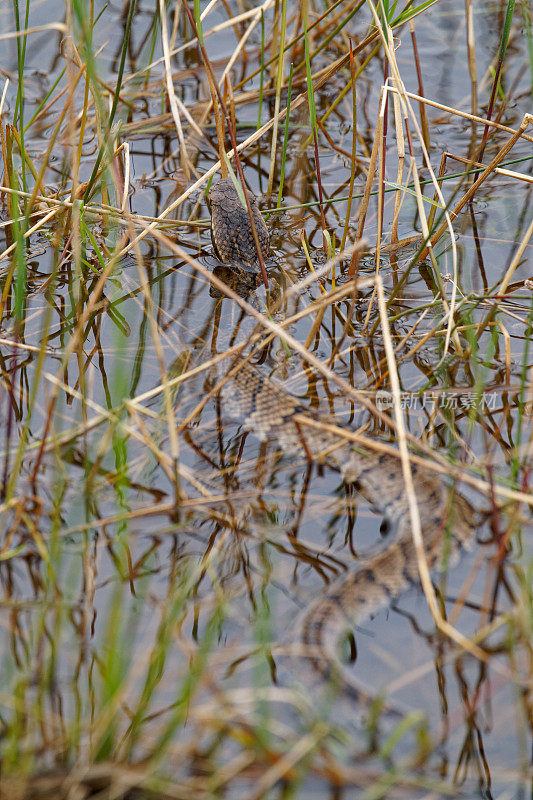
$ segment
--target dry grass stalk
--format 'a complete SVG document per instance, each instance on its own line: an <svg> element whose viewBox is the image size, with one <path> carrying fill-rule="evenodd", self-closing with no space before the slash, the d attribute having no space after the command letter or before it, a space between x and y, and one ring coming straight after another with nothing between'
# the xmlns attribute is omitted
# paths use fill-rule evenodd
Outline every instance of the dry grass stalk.
<svg viewBox="0 0 533 800"><path fill-rule="evenodd" d="M504 169L498 167L494 169L494 173L515 180L521 181L527 183L533 183L533 176L522 173L512 170ZM444 152L442 158L444 165L447 158L451 158L451 159L467 165L471 168L474 167L478 167L484 169L486 165L482 163L447 152Z"/></svg>
<svg viewBox="0 0 533 800"><path fill-rule="evenodd" d="M352 96L352 144L350 177L348 199L345 222L342 236L340 249L344 251L345 247L351 212L354 185L356 169L357 151L357 111L356 94L354 57L352 44L350 41L350 84ZM322 126L323 122L318 123Z"/></svg>
<svg viewBox="0 0 533 800"><path fill-rule="evenodd" d="M423 97L424 95L422 75L420 64L413 19L410 19L409 23L412 42L414 59L417 75L419 90L419 95ZM426 148L429 153L430 147L430 143L429 128L425 104L421 102L419 104L420 120L423 137Z"/></svg>
<svg viewBox="0 0 533 800"><path fill-rule="evenodd" d="M474 17L472 0L465 0L466 16L466 30L468 57L468 61L471 83L471 114L476 116L478 109L478 101L477 68L476 61L475 40Z"/></svg>
<svg viewBox="0 0 533 800"><path fill-rule="evenodd" d="M394 414L400 455L409 509L413 539L417 553L419 572L424 593L433 618L438 628L446 635L478 659L484 662L489 661L489 656L479 647L452 626L443 617L433 587L425 553L418 508L417 497L410 465L410 456L407 446L407 441L400 397L400 386L396 367L387 314L384 291L381 276L376 275L376 284L378 304L383 333L394 405Z"/></svg>
<svg viewBox="0 0 533 800"><path fill-rule="evenodd" d="M448 318L448 323L443 358L444 359L447 353L450 337L453 335L456 352L461 356L463 351L457 331L452 331L454 320L455 305L457 288L457 261L455 241L455 237L452 237L453 259L453 269L452 296L449 306L447 301L437 262L432 247L428 248L430 257L434 268L434 272L437 277L441 297L443 306ZM428 241L430 236L424 207L416 162L412 159L411 164L415 186L418 210L421 222L424 241Z"/></svg>
<svg viewBox="0 0 533 800"><path fill-rule="evenodd" d="M396 139L398 154L398 165L396 181L399 187L403 185L403 173L405 158L405 142L403 130L403 122L399 100L397 93L393 93L393 103ZM393 217L391 225L391 242L394 243L398 242L397 228L400 210L405 193L398 189L395 194ZM409 175L406 182L409 183Z"/></svg>
<svg viewBox="0 0 533 800"><path fill-rule="evenodd" d="M358 214L358 223L356 236L356 240L360 240L363 235L364 227L374 179L377 159L379 151L379 147L382 136L382 123L383 119L380 111L378 117L374 137L364 194L359 207ZM383 90L380 96L380 109L382 108L383 102Z"/></svg>
<svg viewBox="0 0 533 800"><path fill-rule="evenodd" d="M509 133L514 134L518 131L513 128L482 117L474 115L468 112L464 112L457 108L451 107L434 100L406 91L404 87L400 93L409 98L440 110L446 113L466 119L481 125L486 125L497 130ZM524 141L533 142L533 137L523 133L522 137ZM396 92L400 91L395 87L391 87L388 91Z"/></svg>
<svg viewBox="0 0 533 800"><path fill-rule="evenodd" d="M164 55L166 88L171 110L179 140L182 163L186 179L189 180L191 172L198 177L197 173L190 160L188 155L181 122L179 105L183 106L176 96L173 84L170 57L166 11L164 0L159 0L159 12L161 27L161 38Z"/></svg>
<svg viewBox="0 0 533 800"><path fill-rule="evenodd" d="M284 79L284 59L287 0L282 0L282 11L280 27L280 31L279 54L277 62L276 78L276 90L270 155L270 164L267 191L267 198L270 199L272 193L273 187L274 176L276 168L276 156L279 116L281 92Z"/></svg>
<svg viewBox="0 0 533 800"><path fill-rule="evenodd" d="M500 298L504 296L514 273L521 262L526 249L533 235L533 219L529 225L527 230L506 272L498 289L497 296ZM496 300L485 318L480 323L476 335L478 339L487 326L493 319L498 309L500 303Z"/></svg>
<svg viewBox="0 0 533 800"><path fill-rule="evenodd" d="M485 169L460 200L449 213L449 217L453 221L460 212L476 193L478 189L494 171L495 169L506 156L522 136L526 129L533 121L533 116L529 114L525 114L522 122L519 128L502 148ZM448 227L448 220L437 229L436 233L431 236L428 246L434 246L444 233ZM425 250L422 257L426 254Z"/></svg>

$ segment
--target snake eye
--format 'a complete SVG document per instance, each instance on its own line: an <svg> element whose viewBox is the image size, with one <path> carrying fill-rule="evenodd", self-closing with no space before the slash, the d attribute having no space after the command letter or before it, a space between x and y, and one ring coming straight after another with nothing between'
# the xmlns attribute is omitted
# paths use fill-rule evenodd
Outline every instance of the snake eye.
<svg viewBox="0 0 533 800"><path fill-rule="evenodd" d="M340 656L343 663L355 664L357 657L357 648L353 632L346 632L346 634L339 644L341 651Z"/></svg>

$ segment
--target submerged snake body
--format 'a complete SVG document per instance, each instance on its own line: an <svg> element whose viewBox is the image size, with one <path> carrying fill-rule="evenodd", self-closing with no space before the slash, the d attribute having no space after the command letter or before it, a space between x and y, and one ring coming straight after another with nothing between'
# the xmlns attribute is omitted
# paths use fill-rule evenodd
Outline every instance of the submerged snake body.
<svg viewBox="0 0 533 800"><path fill-rule="evenodd" d="M231 371L231 376L221 389L226 409L248 429L261 439L270 438L287 454L328 464L341 471L344 481L355 485L358 490L383 517L395 534L387 549L349 568L303 611L293 635L316 672L346 684L350 684L338 655L339 644L345 634L402 593L408 586L419 582L418 559L412 535L409 506L400 461L393 455L361 452L339 435L314 425L317 421L332 424L332 420L315 415L302 407L298 400L262 374L245 360ZM430 571L438 569L444 557L452 562L461 549L470 546L475 530L473 508L460 494L452 493L439 479L412 465L413 480L416 488L424 551ZM255 248L248 218L230 181L222 180L211 189L212 221L212 236L217 254L226 262L240 261L251 265ZM252 208L258 232L264 224L253 198Z"/></svg>
<svg viewBox="0 0 533 800"><path fill-rule="evenodd" d="M345 483L353 484L377 511L384 515L388 528L396 533L386 549L348 569L304 610L292 635L300 644L312 667L324 677L332 677L338 682L350 684L338 655L339 643L349 631L397 597L411 585L419 583L418 561L412 535L408 501L399 458L388 454L364 453L335 433L319 429L312 423L333 421L306 411L298 401L245 361L221 390L227 411L261 439L268 438L276 442L282 451L289 455L325 463L341 471ZM475 529L472 507L460 494L451 494L447 486L415 465L411 465L416 489L425 556L430 570L438 570L444 557L453 563L461 549L470 547Z"/></svg>

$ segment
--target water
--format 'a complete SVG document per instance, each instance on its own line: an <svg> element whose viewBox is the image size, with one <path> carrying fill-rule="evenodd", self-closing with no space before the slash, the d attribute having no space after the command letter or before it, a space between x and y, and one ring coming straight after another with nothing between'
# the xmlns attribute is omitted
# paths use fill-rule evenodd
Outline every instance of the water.
<svg viewBox="0 0 533 800"><path fill-rule="evenodd" d="M267 655L249 656L258 642L282 640L303 605L359 557L382 543L379 517L330 469L302 464L252 436L213 397L178 435L181 490L186 498L177 514L172 439L161 384L160 356L171 379L224 351L248 324L233 301L219 296L206 279L150 235L139 244L159 334L153 339L136 258L132 252L118 263L59 384L50 427L47 422L61 359L79 313L80 282L71 259L64 260L56 285L47 283L55 261L49 226L31 236L28 247L28 293L24 327L17 340L12 303L6 306L0 331L1 387L0 467L5 488L15 478L14 501L3 512L2 611L3 724L5 741L13 743L15 709L23 709L25 752L35 752L34 769L58 768L65 760L64 740L70 741L67 761L94 755L98 733L86 734L111 690L103 675L126 675L126 688L114 708L118 743L140 699L145 675L166 623L172 632L163 648L162 667L132 756L145 755L164 731L197 647L208 637L207 675L188 706L188 724L175 735L174 758L163 761L164 772L187 786L196 769L216 772L248 749L240 737L227 732L215 746L211 738L223 718L239 730L250 711L260 720L261 706L239 693L258 684L273 688ZM352 671L373 690L395 688L394 699L425 714L433 735L444 727L444 740L419 774L416 760L403 763L403 776L462 783L465 797L525 797L530 736L524 699L517 688L529 675L530 645L524 607L531 557L529 512L525 505L480 527L480 542L437 588L446 613L466 636L499 619L485 646L489 664L458 654L451 642L436 632L422 593L414 589L356 631L357 659ZM434 305L397 353L407 431L429 448L464 463L490 467L492 478L506 484L513 473L513 447L529 442L529 418L518 414L527 356L531 291L520 287L531 275L530 244L517 270L499 325L481 335L479 352L464 360L451 351L442 367L444 334L422 339L442 317L442 305ZM460 294L487 294L480 304L469 303L462 325L482 319L531 220L531 183L492 175L456 221ZM315 268L324 263L314 152L308 144L308 112L304 105L291 118L282 212L271 216L273 254L268 266L273 293L282 296L276 322L304 310L321 292L316 282L287 304L283 292L309 272L299 236L305 230ZM177 159L178 141L161 95L164 71L156 66L143 89L140 77L125 84L131 111L122 128L131 156L129 211L156 218L188 183ZM312 313L290 324L290 333L326 363L348 317L351 321L332 365L338 375L370 395L389 386L377 305L366 288L352 304L348 297L327 310L315 336ZM415 22L426 97L469 112L470 82L461 2L433 6ZM276 339L269 346L261 366L314 410L386 438L386 430ZM25 120L29 119L66 63L58 54L61 31L34 34L29 40L25 84ZM333 735L323 746L343 763L361 765L362 786L370 785L388 766L362 755L366 745L353 708L341 697L328 709L330 722L358 743L342 747ZM394 343L399 344L435 294L435 281L427 262L415 265L389 312ZM515 129L531 106L525 35L517 12L502 87L512 95L501 122ZM498 49L503 11L498 3L479 3L474 10L480 114L485 113L490 86L488 71ZM203 223L173 228L168 235L209 270L215 269L202 190L197 190L177 209L177 219ZM429 108L432 167L437 171L444 150L465 157L483 132L462 118ZM384 73L380 54L357 81L358 152L367 167ZM101 80L114 82L124 27L120 9L97 4L93 48L105 47L97 61ZM176 91L196 115L207 94L203 68L193 47L173 59ZM347 196L350 165L321 136L320 162L325 200ZM178 427L212 386L212 375L204 370L172 389L170 404ZM278 723L271 722L274 749L289 752L308 730L309 718L283 703ZM151 3L137 6L126 76L146 64L154 12ZM81 309L95 287L100 264L94 247L112 249L124 229L98 223L85 256L96 272L84 281ZM388 295L418 249L415 241L382 255L381 274ZM298 796L356 797L352 775L344 794L336 794L317 756ZM265 192L270 162L269 138L242 163L251 190ZM29 132L25 147L38 164L63 101L59 100ZM345 100L327 120L327 133L341 150L351 150L351 104ZM11 123L16 97L16 45L8 39L0 57L0 67L10 79L2 121ZM218 73L236 48L232 27L205 39ZM407 28L394 41L405 87L418 92ZM362 258L361 276L373 275L378 202L372 197L365 226L370 252ZM57 188L71 186L64 172L67 144L60 137L44 183ZM421 234L414 196L406 195L398 223L399 238ZM65 21L63 5L32 2L29 26ZM228 796L248 796L255 786L253 769L245 767L225 786ZM531 176L531 143L522 140L512 149L509 169ZM340 70L316 96L320 116L347 83ZM259 29L247 43L248 59L233 70L233 84L258 66ZM485 406L473 421L466 406L441 399L474 396L478 380L485 385ZM341 240L346 204L342 199L325 207L328 231ZM256 99L238 106L239 138L247 137L256 125ZM96 150L93 125L86 133L79 180L89 180ZM397 156L391 116L386 159L386 180L396 182ZM453 271L450 240L444 237L436 249L441 276ZM339 38L312 63L318 70L346 51ZM204 141L195 152L195 168L202 175L215 160ZM395 192L385 194L384 245L389 243ZM346 30L361 40L370 15L362 9ZM463 485L462 490L479 510L490 507L491 499ZM511 134L499 132L486 149L486 164ZM520 523L500 561L496 539ZM204 31L228 18L221 5L204 21ZM405 740L396 751L397 760L412 758L414 742ZM11 8L0 9L3 32L15 29ZM41 369L38 357L46 315L49 332ZM264 311L265 292L260 288L246 299ZM396 790L410 797L415 790L407 779ZM443 185L446 199L458 186L454 178ZM263 104L263 122L273 111L270 96ZM363 171L356 176L355 195L363 193ZM336 269L337 286L347 272L346 262ZM447 173L459 173L463 165L450 160ZM81 719L81 735L71 733L73 719ZM4 287L10 259L0 262ZM125 757L125 745L117 744L112 756ZM306 91L299 72L294 92ZM152 59L163 56L157 38ZM45 428L49 443L40 453ZM79 111L83 87L75 94Z"/></svg>

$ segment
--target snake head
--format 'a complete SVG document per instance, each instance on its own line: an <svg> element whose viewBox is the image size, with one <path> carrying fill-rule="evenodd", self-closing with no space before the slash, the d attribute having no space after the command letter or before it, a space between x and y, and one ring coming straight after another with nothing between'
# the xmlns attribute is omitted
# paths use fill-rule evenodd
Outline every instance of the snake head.
<svg viewBox="0 0 533 800"><path fill-rule="evenodd" d="M211 208L211 235L216 256L224 263L234 265L241 265L257 267L258 258L248 209L243 207L236 189L230 179L222 178L211 188L209 196ZM257 205L256 197L246 189L262 255L266 258L269 252L269 231Z"/></svg>
<svg viewBox="0 0 533 800"><path fill-rule="evenodd" d="M221 178L217 183L211 186L209 194L210 205L229 206L229 204L236 203L243 207L237 191L231 179L227 178ZM251 206L257 206L257 199L250 190L246 189L246 193L248 197Z"/></svg>

